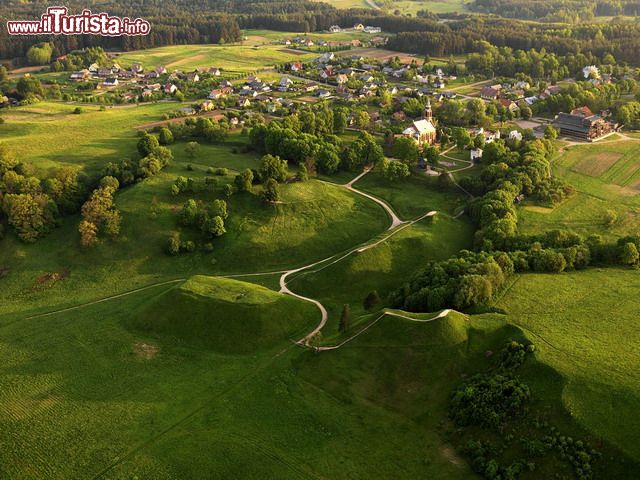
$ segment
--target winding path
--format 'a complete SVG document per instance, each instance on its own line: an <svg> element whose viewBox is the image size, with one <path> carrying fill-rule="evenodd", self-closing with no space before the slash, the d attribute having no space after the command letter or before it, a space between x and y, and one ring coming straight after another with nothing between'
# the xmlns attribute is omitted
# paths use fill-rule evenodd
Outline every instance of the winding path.
<svg viewBox="0 0 640 480"><path fill-rule="evenodd" d="M322 351L335 350L345 345L366 331L386 316L391 316L408 320L415 322L426 323L431 322L445 317L453 310L445 309L435 316L427 319L417 319L390 311L385 310L373 321L353 335L336 345L332 346L315 347L315 351L319 352Z"/></svg>
<svg viewBox="0 0 640 480"><path fill-rule="evenodd" d="M310 341L323 329L328 320L328 312L322 303L317 300L307 297L301 295L291 291L287 284L287 278L294 274L310 269L316 266L332 260L332 261L322 266L318 271L335 264L347 257L355 253L361 253L382 243L405 228L412 225L425 218L435 216L437 212L431 211L415 220L409 222L401 220L390 206L382 200L374 196L356 189L353 185L372 170L366 167L363 172L347 183L341 185L330 182L322 182L328 184L345 188L350 191L363 196L373 201L382 207L390 217L391 223L386 232L392 231L381 239L362 246L355 247L337 258L336 255L328 257L305 266L283 272L279 280L280 292L314 304L321 311L321 319L318 325L309 333L294 343L303 346L309 346Z"/></svg>
<svg viewBox="0 0 640 480"><path fill-rule="evenodd" d="M321 320L313 330L295 343L302 346L309 346L309 341L322 330L328 319L328 311L320 301L295 293L287 286L287 280L291 275L308 270L319 265L323 265L313 272L320 271L343 260L354 253L360 253L377 246L408 227L426 218L435 216L438 211L430 211L418 218L410 221L403 221L387 203L377 197L356 189L353 185L372 170L367 167L363 172L347 183L342 185L329 182L322 182L335 186L343 188L372 200L383 208L390 218L391 223L387 230L388 234L377 240L372 239L366 244L357 246L342 254L336 254L306 265L293 269L264 272L217 275L223 278L235 278L281 274L279 279L280 293L289 295L313 304L320 310ZM43 317L74 310L120 298L163 285L171 285L186 281L186 277L151 284L124 292L81 304L25 317L26 320ZM331 347L322 347L318 350L331 350L337 348L369 328L381 318L386 315L406 318L413 321L431 321L447 315L443 312L438 316L428 320L418 320L385 310L374 322L340 345Z"/></svg>

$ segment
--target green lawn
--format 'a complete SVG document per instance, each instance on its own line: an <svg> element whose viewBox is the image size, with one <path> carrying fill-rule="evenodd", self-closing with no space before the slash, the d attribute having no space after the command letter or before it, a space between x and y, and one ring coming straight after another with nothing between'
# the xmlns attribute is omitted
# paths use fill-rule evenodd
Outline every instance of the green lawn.
<svg viewBox="0 0 640 480"><path fill-rule="evenodd" d="M140 51L125 52L118 57L118 62L125 67L136 62L143 64L147 68L163 65L170 71L179 70L186 71L206 67L217 67L231 73L243 73L269 69L275 65L296 60L308 60L317 56L310 53L293 52L280 45L266 45L262 46L246 45L182 45L161 47Z"/></svg>
<svg viewBox="0 0 640 480"><path fill-rule="evenodd" d="M636 354L640 335L638 325L636 296L640 285L640 276L636 270L608 269L591 269L587 271L557 275L529 274L519 276L496 306L507 310L508 321L521 328L537 346L539 359L553 368L561 375L563 404L572 417L597 437L609 441L638 462L640 458L640 424L636 413L640 407L640 357ZM544 386L550 390L559 388L556 382L550 381Z"/></svg>

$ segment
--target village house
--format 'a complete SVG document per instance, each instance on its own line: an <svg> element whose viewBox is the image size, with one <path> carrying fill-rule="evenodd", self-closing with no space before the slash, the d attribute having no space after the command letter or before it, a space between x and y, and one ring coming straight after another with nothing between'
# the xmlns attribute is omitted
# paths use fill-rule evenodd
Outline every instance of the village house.
<svg viewBox="0 0 640 480"><path fill-rule="evenodd" d="M590 66L585 66L582 70L583 75L584 79L599 79L600 77L600 72L598 68L594 65L588 65Z"/></svg>
<svg viewBox="0 0 640 480"><path fill-rule="evenodd" d="M470 161L475 162L479 162L482 157L483 153L483 150L479 148L475 149L470 150Z"/></svg>
<svg viewBox="0 0 640 480"><path fill-rule="evenodd" d="M364 30L364 25L360 23L354 25L353 29L357 31L361 31Z"/></svg>
<svg viewBox="0 0 640 480"><path fill-rule="evenodd" d="M332 25L329 30L332 33L339 33L343 30L337 25Z"/></svg>
<svg viewBox="0 0 640 480"><path fill-rule="evenodd" d="M197 72L192 72L187 74L186 79L189 82L199 82L200 78Z"/></svg>
<svg viewBox="0 0 640 480"><path fill-rule="evenodd" d="M85 81L89 79L91 75L88 69L84 69L78 72L74 72L70 75L70 79L76 81Z"/></svg>
<svg viewBox="0 0 640 480"><path fill-rule="evenodd" d="M224 88L216 89L212 90L208 96L208 98L214 100L225 97L233 93L233 89L230 87L222 87Z"/></svg>
<svg viewBox="0 0 640 480"><path fill-rule="evenodd" d="M560 130L561 135L582 139L590 142L595 140L616 130L616 126L599 115L593 113L586 106L572 110L570 114L562 112L557 115L553 122L553 126Z"/></svg>
<svg viewBox="0 0 640 480"><path fill-rule="evenodd" d="M290 78L286 77L282 77L280 80L278 90L282 92L286 92L293 85L293 81Z"/></svg>
<svg viewBox="0 0 640 480"><path fill-rule="evenodd" d="M303 70L304 66L302 62L294 62L290 64L290 70L293 72L298 72Z"/></svg>
<svg viewBox="0 0 640 480"><path fill-rule="evenodd" d="M330 62L335 59L335 54L332 52L329 52L325 53L316 59L317 63L321 63L325 64Z"/></svg>
<svg viewBox="0 0 640 480"><path fill-rule="evenodd" d="M338 74L335 79L338 85L346 84L349 80L349 78L344 74Z"/></svg>
<svg viewBox="0 0 640 480"><path fill-rule="evenodd" d="M159 75L157 76L162 75L167 73L167 69L163 66L158 66L153 70Z"/></svg>
<svg viewBox="0 0 640 480"><path fill-rule="evenodd" d="M522 141L523 137L522 133L516 130L513 130L509 132L508 138L511 140Z"/></svg>
<svg viewBox="0 0 640 480"><path fill-rule="evenodd" d="M367 26L363 29L364 31L365 32L370 34L381 33L381 30L382 31L380 27L368 26Z"/></svg>
<svg viewBox="0 0 640 480"><path fill-rule="evenodd" d="M143 66L139 63L135 63L131 65L130 71L133 73L137 75L137 74L141 74L145 71L144 70Z"/></svg>
<svg viewBox="0 0 640 480"><path fill-rule="evenodd" d="M400 122L402 122L406 120L406 114L402 111L397 111L393 113L391 117L393 121Z"/></svg>
<svg viewBox="0 0 640 480"><path fill-rule="evenodd" d="M513 114L518 113L519 109L518 105L513 101L508 99L499 99L499 103Z"/></svg>
<svg viewBox="0 0 640 480"><path fill-rule="evenodd" d="M103 83L103 86L106 87L113 87L118 86L119 82L117 78L113 77L109 77L111 78L106 78Z"/></svg>
<svg viewBox="0 0 640 480"><path fill-rule="evenodd" d="M167 83L164 87L164 92L167 94L173 94L178 90L176 85L169 83Z"/></svg>
<svg viewBox="0 0 640 480"><path fill-rule="evenodd" d="M244 108L246 108L250 106L251 104L250 100L247 98L240 98L237 103L239 107Z"/></svg>
<svg viewBox="0 0 640 480"><path fill-rule="evenodd" d="M308 83L303 86L303 90L306 92L312 92L318 89L318 85L314 83Z"/></svg>
<svg viewBox="0 0 640 480"><path fill-rule="evenodd" d="M206 100L200 104L200 111L209 111L213 110L214 106L213 102L210 100Z"/></svg>
<svg viewBox="0 0 640 480"><path fill-rule="evenodd" d="M194 115L196 114L196 110L192 107L188 106L180 108L180 110L181 114L187 116Z"/></svg>
<svg viewBox="0 0 640 480"><path fill-rule="evenodd" d="M331 96L331 92L329 90L323 89L321 89L317 91L317 96L320 98L326 98Z"/></svg>
<svg viewBox="0 0 640 480"><path fill-rule="evenodd" d="M98 77L104 78L108 77L112 75L112 71L110 68L102 67L98 69L97 74Z"/></svg>
<svg viewBox="0 0 640 480"><path fill-rule="evenodd" d="M420 147L426 144L431 145L436 141L436 129L433 123L431 105L428 101L425 111L423 119L414 122L406 129L402 132L402 136L412 138Z"/></svg>
<svg viewBox="0 0 640 480"><path fill-rule="evenodd" d="M220 76L221 74L221 69L216 67L210 67L207 72L209 75L216 76Z"/></svg>
<svg viewBox="0 0 640 480"><path fill-rule="evenodd" d="M500 94L500 90L493 87L485 87L481 90L480 94L481 98L485 100L496 100L498 99Z"/></svg>

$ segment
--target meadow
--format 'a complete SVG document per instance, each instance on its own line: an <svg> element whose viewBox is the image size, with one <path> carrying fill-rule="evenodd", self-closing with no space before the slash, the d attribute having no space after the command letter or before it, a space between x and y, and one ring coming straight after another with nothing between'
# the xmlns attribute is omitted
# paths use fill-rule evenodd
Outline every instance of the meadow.
<svg viewBox="0 0 640 480"><path fill-rule="evenodd" d="M83 113L74 115L73 111L78 105L53 102L42 102L34 105L11 109L2 114L5 121L1 128L2 141L12 149L20 160L32 164L44 175L61 166L73 166L84 169L88 173L95 173L101 170L106 163L130 157L135 153L135 144L138 133L133 128L134 126L159 120L163 114L176 110L183 105L177 102L162 102L151 104L115 106L102 111L95 105L80 105Z"/></svg>
<svg viewBox="0 0 640 480"><path fill-rule="evenodd" d="M170 72L175 70L188 71L198 68L218 67L222 69L224 74L233 74L253 72L272 69L276 65L297 60L303 61L312 59L318 55L312 53L296 52L287 49L282 45L182 45L161 47L140 51L134 51L123 53L117 57L117 62L126 68L134 63L140 63L147 68L151 68L162 65Z"/></svg>
<svg viewBox="0 0 640 480"><path fill-rule="evenodd" d="M538 359L560 373L562 383L562 404L575 420L598 438L606 439L636 461L640 461L640 425L635 413L640 407L640 361L636 351L640 335L637 322L637 304L634 300L640 287L640 278L637 271L611 268L553 275L531 274L518 276L496 305L506 311L508 322L522 329L530 340L536 344ZM552 381L542 381L540 385L548 391L558 388Z"/></svg>
<svg viewBox="0 0 640 480"><path fill-rule="evenodd" d="M317 356L292 344L279 331L273 344L254 348L247 354L220 352L215 346L223 338L230 346L250 342L273 331L275 316L258 328L247 328L238 333L215 320L205 334L211 343L190 340L194 307L175 302L175 295L197 295L227 323L248 318L243 308L284 308L294 328L309 326L293 312L306 313L313 306L239 282L199 277L177 286L164 286L74 311L30 319L22 318L2 325L0 383L9 386L0 392L0 437L5 447L0 452L0 474L12 478L194 478L213 471L220 478L349 478L381 475L402 478L437 475L444 479L469 479L469 471L436 432L449 390L465 370L468 358L482 359L481 351L494 343L494 339L471 333L498 329L500 321L479 322L472 326L455 314L437 324L420 324L388 317L366 336L334 354ZM177 315L173 333L155 325L141 330L130 318L156 307ZM246 301L231 301L244 292Z"/></svg>
<svg viewBox="0 0 640 480"><path fill-rule="evenodd" d="M553 165L554 174L570 183L578 191L575 195L553 208L549 208L525 204L520 210L520 228L526 233L533 233L555 228L564 228L586 235L596 233L608 238L613 238L623 235L640 233L640 143L633 141L617 141L569 147L554 160ZM617 220L611 225L606 220L607 212L611 210L616 213Z"/></svg>

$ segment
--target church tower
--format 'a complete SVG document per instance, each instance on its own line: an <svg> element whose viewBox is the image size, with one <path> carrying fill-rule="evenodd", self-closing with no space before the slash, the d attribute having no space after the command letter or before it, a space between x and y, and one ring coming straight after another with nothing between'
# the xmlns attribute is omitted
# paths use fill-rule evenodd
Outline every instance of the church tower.
<svg viewBox="0 0 640 480"><path fill-rule="evenodd" d="M425 109L424 118L424 119L430 121L428 122L432 122L432 109L431 104L429 99L427 102L427 104Z"/></svg>

